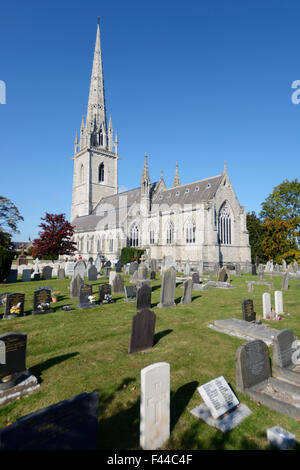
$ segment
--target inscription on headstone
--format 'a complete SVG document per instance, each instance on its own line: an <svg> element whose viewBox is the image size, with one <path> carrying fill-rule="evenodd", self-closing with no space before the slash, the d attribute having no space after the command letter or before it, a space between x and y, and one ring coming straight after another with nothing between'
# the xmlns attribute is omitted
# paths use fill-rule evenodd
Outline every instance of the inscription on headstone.
<svg viewBox="0 0 300 470"><path fill-rule="evenodd" d="M246 299L242 301L242 306L243 320L250 322L255 321L255 317L256 317L254 310L253 301L252 299Z"/></svg>
<svg viewBox="0 0 300 470"><path fill-rule="evenodd" d="M32 314L35 315L40 314L44 314L49 313L54 311L51 307L51 301L52 297L51 294L51 290L46 288L42 288L34 292L34 302Z"/></svg>
<svg viewBox="0 0 300 470"><path fill-rule="evenodd" d="M197 388L203 400L208 407L210 411L212 416L216 419L223 415L230 410L234 408L239 404L239 400L237 398L234 394L226 381L223 376L221 376Z"/></svg>
<svg viewBox="0 0 300 470"><path fill-rule="evenodd" d="M4 312L3 319L18 318L16 317L24 316L24 310L25 294L21 293L11 293L6 295L5 311Z"/></svg>

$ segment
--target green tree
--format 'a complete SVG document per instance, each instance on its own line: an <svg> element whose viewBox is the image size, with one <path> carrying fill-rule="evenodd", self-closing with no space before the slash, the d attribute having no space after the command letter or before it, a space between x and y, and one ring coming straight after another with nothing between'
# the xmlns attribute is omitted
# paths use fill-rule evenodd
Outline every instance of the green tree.
<svg viewBox="0 0 300 470"><path fill-rule="evenodd" d="M0 227L3 231L8 229L9 232L18 233L17 226L19 221L24 220L20 213L18 209L13 202L4 196L0 196Z"/></svg>
<svg viewBox="0 0 300 470"><path fill-rule="evenodd" d="M268 260L264 253L261 244L264 237L264 228L261 221L258 216L257 217L254 211L250 213L247 213L247 229L249 233L249 241L251 249L251 256L253 261L255 261L258 255L260 262L264 262Z"/></svg>
<svg viewBox="0 0 300 470"><path fill-rule="evenodd" d="M268 217L263 223L264 233L264 237L261 244L264 253L267 257L268 260L273 259L275 263L281 263L284 258L287 262L291 262L295 259L300 261L300 254L296 240L299 235L299 233L296 228L298 222L296 217L289 220L283 220L276 218L272 219Z"/></svg>

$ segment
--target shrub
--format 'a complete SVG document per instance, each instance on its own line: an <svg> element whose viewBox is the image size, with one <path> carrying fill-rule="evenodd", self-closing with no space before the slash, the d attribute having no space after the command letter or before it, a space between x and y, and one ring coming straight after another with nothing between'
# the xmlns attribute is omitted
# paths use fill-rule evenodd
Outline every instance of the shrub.
<svg viewBox="0 0 300 470"><path fill-rule="evenodd" d="M12 262L14 257L14 251L6 247L2 246L0 246L0 282L3 282L7 277L10 271Z"/></svg>
<svg viewBox="0 0 300 470"><path fill-rule="evenodd" d="M123 247L121 251L121 260L123 264L127 264L127 263L135 261L139 261L139 260L141 256L144 252L144 250L131 247Z"/></svg>

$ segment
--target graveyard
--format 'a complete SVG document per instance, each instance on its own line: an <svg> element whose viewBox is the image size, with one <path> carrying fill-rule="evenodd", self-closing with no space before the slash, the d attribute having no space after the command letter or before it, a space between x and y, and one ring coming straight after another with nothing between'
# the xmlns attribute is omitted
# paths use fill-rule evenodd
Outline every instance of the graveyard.
<svg viewBox="0 0 300 470"><path fill-rule="evenodd" d="M288 289L283 290L283 313L280 320L272 320L264 318L262 297L266 292L270 292L272 308L274 304L274 292L282 289L282 276L265 273L266 282L272 283L274 289L270 290L267 285L256 283L249 293L248 283L257 281L257 276L249 273L230 276L230 288L219 287L215 273L210 275L211 282L206 289L191 289L190 282L183 288L184 273L176 273L176 292L167 295L166 303L161 300L162 278L157 272L156 279L147 279L152 291L146 302L151 302L152 322L149 328L154 328L153 344L140 351L134 342L133 324L138 329L136 316L137 310L134 298L136 291L128 288L128 299L124 287L133 286L129 274L118 273L122 279L121 288L112 291L112 302L99 304L99 286L109 283L109 275L99 277L95 280L84 279L84 284L90 287L82 298L71 296L70 277L23 281L19 278L17 282L0 284L0 293L25 293L23 309L24 315L5 319L5 307L0 305L0 335L13 332L27 334L26 367L37 379L39 386L33 393L19 397L0 406L0 429L8 428L20 418L78 395L97 392L99 401L98 412L97 449L140 450L140 426L141 370L157 363L169 363L170 383L170 436L159 446L163 450L266 450L271 448L267 438L267 429L279 426L295 436L298 450L300 441L299 416L292 417L268 407L238 389L236 381L236 352L248 340L208 327L216 321L231 319L243 320L243 314L250 306L242 303L246 299L251 299L256 321L275 330L291 329L296 337L300 338L300 278L290 277ZM223 375L241 404L249 408L251 413L231 431L223 432L211 426L190 412L203 402L197 388ZM36 298L38 289L43 291L39 295L44 301L47 290L60 291L56 302L50 301L47 312L37 312ZM271 342L266 348L272 364L274 347ZM97 302L86 307L86 299L93 294ZM191 301L186 301L191 290Z"/></svg>

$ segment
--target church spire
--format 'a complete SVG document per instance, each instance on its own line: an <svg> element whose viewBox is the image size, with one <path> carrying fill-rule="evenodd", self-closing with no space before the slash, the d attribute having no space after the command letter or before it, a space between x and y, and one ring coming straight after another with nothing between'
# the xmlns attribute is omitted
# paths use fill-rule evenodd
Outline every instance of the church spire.
<svg viewBox="0 0 300 470"><path fill-rule="evenodd" d="M99 129L102 123L103 127L106 131L106 112L105 105L104 84L103 77L102 58L101 49L100 30L99 19L98 19L96 39L93 62L90 86L89 97L87 111L86 124L86 128L89 133L93 133L94 128L95 123Z"/></svg>
<svg viewBox="0 0 300 470"><path fill-rule="evenodd" d="M173 183L173 187L180 186L180 183L178 169L178 163L176 163L176 169Z"/></svg>
<svg viewBox="0 0 300 470"><path fill-rule="evenodd" d="M145 155L144 166L142 175L141 180L141 185L142 187L146 185L145 184L148 186L150 182L150 178L148 168L147 159L147 155L145 152Z"/></svg>

